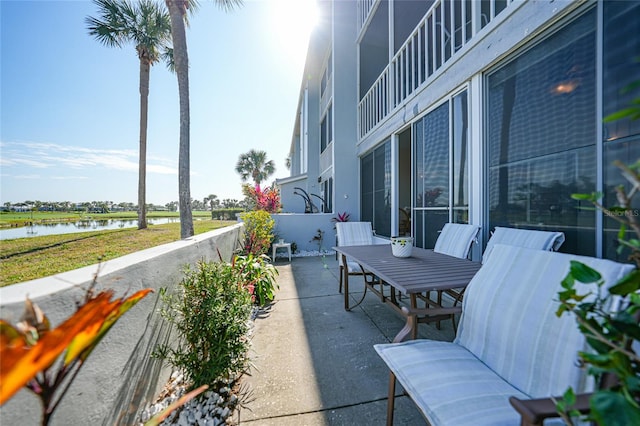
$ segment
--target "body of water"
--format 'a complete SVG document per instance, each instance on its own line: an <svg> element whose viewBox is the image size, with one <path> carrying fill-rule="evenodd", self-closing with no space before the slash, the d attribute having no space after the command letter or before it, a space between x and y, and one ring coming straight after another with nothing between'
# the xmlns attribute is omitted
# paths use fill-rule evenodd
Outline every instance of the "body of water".
<svg viewBox="0 0 640 426"><path fill-rule="evenodd" d="M102 230L130 228L137 228L138 223L137 219L106 219L102 220L82 220L70 222L43 224L39 224L16 228L0 229L0 240L4 240L30 237L84 232ZM148 225L155 225L168 223L179 222L179 217L172 217L170 218L147 218Z"/></svg>

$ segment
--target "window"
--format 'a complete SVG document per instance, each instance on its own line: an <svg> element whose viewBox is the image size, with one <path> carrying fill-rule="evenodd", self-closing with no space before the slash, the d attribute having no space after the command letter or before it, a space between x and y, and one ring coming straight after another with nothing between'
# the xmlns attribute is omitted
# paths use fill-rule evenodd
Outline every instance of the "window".
<svg viewBox="0 0 640 426"><path fill-rule="evenodd" d="M446 222L468 223L469 207L468 136L468 111L467 92L465 91L454 96L438 107L414 124L414 183L413 218L416 246L424 248L433 248L439 232Z"/></svg>
<svg viewBox="0 0 640 426"><path fill-rule="evenodd" d="M374 229L378 235L391 237L391 145L390 141L386 141L372 152L361 158L361 220L371 222Z"/></svg>
<svg viewBox="0 0 640 426"><path fill-rule="evenodd" d="M330 79L331 79L332 67L332 54L330 54L320 82L320 89L321 97L323 97L327 86Z"/></svg>
<svg viewBox="0 0 640 426"><path fill-rule="evenodd" d="M332 105L330 105L324 117L321 122L320 127L320 152L322 153L333 140L332 115Z"/></svg>
<svg viewBox="0 0 640 426"><path fill-rule="evenodd" d="M322 195L324 202L321 210L325 213L331 213L333 210L333 178L330 178L322 182Z"/></svg>
<svg viewBox="0 0 640 426"><path fill-rule="evenodd" d="M486 120L486 133L488 172L488 199L489 229L499 226L562 231L567 238L561 250L577 254L595 255L595 212L583 209L570 195L576 192L593 192L596 187L596 92L596 14L594 8L487 76Z"/></svg>

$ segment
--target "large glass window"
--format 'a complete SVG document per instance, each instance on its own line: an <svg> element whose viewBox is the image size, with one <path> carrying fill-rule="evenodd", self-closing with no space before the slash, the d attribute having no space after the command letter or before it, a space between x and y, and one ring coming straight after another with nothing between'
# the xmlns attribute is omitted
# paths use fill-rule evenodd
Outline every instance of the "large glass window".
<svg viewBox="0 0 640 426"><path fill-rule="evenodd" d="M423 118L414 124L414 193L413 208L414 238L418 247L433 248L439 232L446 222L467 223L469 210L468 155L468 114L467 95L466 91L455 96L432 111Z"/></svg>
<svg viewBox="0 0 640 426"><path fill-rule="evenodd" d="M374 229L378 235L391 237L391 141L387 141L372 152L361 158L361 220L371 222Z"/></svg>
<svg viewBox="0 0 640 426"><path fill-rule="evenodd" d="M595 213L581 208L578 202L571 199L571 194L577 192L592 192L596 187L596 77L596 15L594 8L487 76L486 140L487 144L489 228L504 226L520 228L563 231L567 239L561 250L573 253L595 255Z"/></svg>
<svg viewBox="0 0 640 426"><path fill-rule="evenodd" d="M640 90L627 90L630 84L640 80L640 32L637 27L640 20L640 2L604 2L603 77L603 112L605 116L629 107L633 99L640 96ZM604 152L603 161L605 206L617 205L614 188L619 185L626 185L628 190L630 185L621 175L620 170L612 164L614 160L619 160L627 164L633 163L640 158L640 120L631 120L628 118L603 124ZM621 260L627 260L628 251L617 252L617 231L620 225L612 219L605 217L603 239L604 247L603 252L605 257ZM633 207L640 211L640 200L636 199ZM633 231L628 231L627 238L637 238Z"/></svg>

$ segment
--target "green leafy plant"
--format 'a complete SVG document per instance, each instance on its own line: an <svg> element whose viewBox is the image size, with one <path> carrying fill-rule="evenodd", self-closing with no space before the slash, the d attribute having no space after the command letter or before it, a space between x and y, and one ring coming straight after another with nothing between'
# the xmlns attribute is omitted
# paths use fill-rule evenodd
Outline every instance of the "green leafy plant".
<svg viewBox="0 0 640 426"><path fill-rule="evenodd" d="M562 290L558 293L560 305L557 311L558 317L568 312L573 314L591 349L578 354L581 361L600 386L589 399L590 411L587 418L601 426L614 425L640 424L640 358L631 347L640 340L640 327L638 321L640 317L640 271L636 268L609 289L603 288L604 283L599 272L579 262L573 261L568 274L562 282ZM630 259L640 266L640 230L631 202L640 187L640 160L629 166L615 162L631 185L631 189L628 193L623 185L616 187L616 195L619 205L607 208L600 203L601 194L573 194L573 199L589 201L620 224L618 238L620 251L625 247L631 249ZM574 406L576 399L573 389L569 389L557 403L557 410L568 424L573 424L571 418L577 415ZM628 228L634 231L636 238L626 238ZM577 283L581 283L589 287L582 287L578 288Z"/></svg>
<svg viewBox="0 0 640 426"><path fill-rule="evenodd" d="M267 253L274 237L273 232L275 226L275 222L268 212L262 210L250 211L252 212L243 213L241 217L244 223L244 238L240 255L247 255L251 254L255 256L259 256Z"/></svg>
<svg viewBox="0 0 640 426"><path fill-rule="evenodd" d="M246 256L236 256L234 259L234 266L243 284L250 292L253 296L254 302L263 307L274 299L276 289L279 288L276 279L278 274L277 270L269 261L266 255L255 256L250 254Z"/></svg>
<svg viewBox="0 0 640 426"><path fill-rule="evenodd" d="M241 270L230 263L199 261L195 268L186 267L184 272L185 276L180 283L178 292L170 294L165 291L161 293L164 304L160 314L177 329L179 342L177 346L163 345L156 348L155 355L168 360L173 366L182 371L189 382L194 386L204 384L215 385L219 379L233 376L245 370L248 364L248 334L252 309L252 296L245 284Z"/></svg>
<svg viewBox="0 0 640 426"><path fill-rule="evenodd" d="M590 410L589 419L600 425L640 424L640 358L632 349L632 344L640 338L637 314L640 310L640 296L637 292L640 287L640 271L635 270L613 286L607 291L603 287L604 282L599 272L579 262L572 261L569 273L562 283L563 290L559 293L560 303L557 313L558 317L567 311L575 314L580 330L585 336L592 351L579 352L580 361L589 368L589 373L602 383L605 373L615 376L616 380L613 386L597 390L590 399ZM573 394L570 390L558 407L561 412L572 414L571 409L575 401ZM625 299L623 306L619 311L611 308L617 296ZM581 292L575 287L578 282L589 285L587 292ZM572 424L570 420L565 418L568 423Z"/></svg>

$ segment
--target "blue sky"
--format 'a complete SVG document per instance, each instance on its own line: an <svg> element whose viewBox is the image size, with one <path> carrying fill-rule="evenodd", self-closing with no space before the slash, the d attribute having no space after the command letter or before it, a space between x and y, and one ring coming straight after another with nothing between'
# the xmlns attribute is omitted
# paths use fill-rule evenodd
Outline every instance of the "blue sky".
<svg viewBox="0 0 640 426"><path fill-rule="evenodd" d="M90 1L80 0L60 1L0 0L0 101L0 202L45 201L93 201L136 202L139 134L139 64L133 44L121 49L105 47L87 34L85 17L97 15L97 7ZM273 178L288 176L285 161L290 146L309 30L313 25L308 20L309 0L245 0L244 7L225 13L211 1L202 0L187 30L190 66L191 126L191 197L201 199L215 193L220 199L231 198L242 199L240 178L234 169L239 155L251 149L264 149L277 166ZM147 202L161 205L178 199L177 165L179 134L177 80L162 63L151 69L150 87L147 166Z"/></svg>

